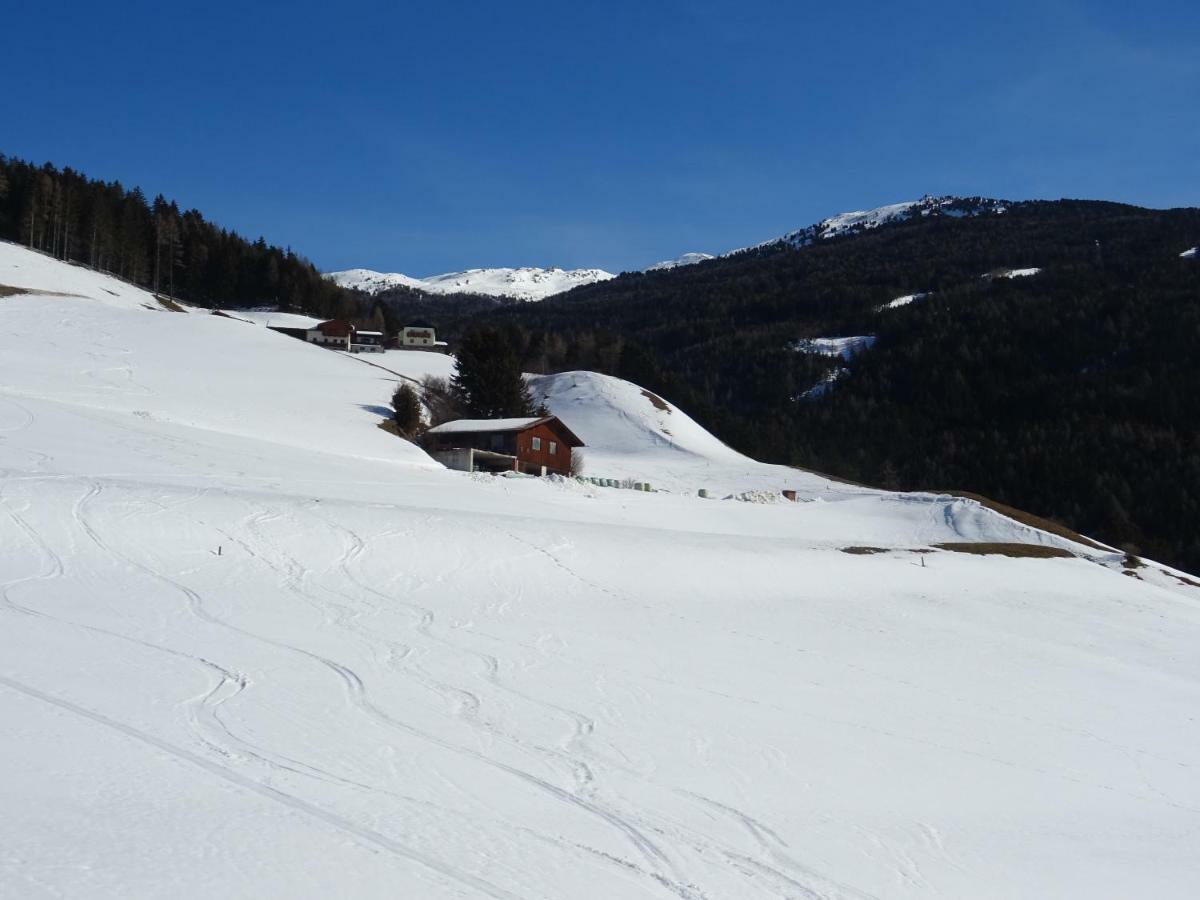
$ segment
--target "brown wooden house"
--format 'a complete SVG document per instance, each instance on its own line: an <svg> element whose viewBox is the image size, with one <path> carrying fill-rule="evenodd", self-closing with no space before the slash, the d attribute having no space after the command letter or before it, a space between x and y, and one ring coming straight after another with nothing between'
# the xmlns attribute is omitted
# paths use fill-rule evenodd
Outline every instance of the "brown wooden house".
<svg viewBox="0 0 1200 900"><path fill-rule="evenodd" d="M444 423L425 432L424 443L431 455L449 468L467 471L515 471L537 475L552 473L566 475L570 473L573 448L584 446L582 441L555 416L482 420L460 420Z"/></svg>

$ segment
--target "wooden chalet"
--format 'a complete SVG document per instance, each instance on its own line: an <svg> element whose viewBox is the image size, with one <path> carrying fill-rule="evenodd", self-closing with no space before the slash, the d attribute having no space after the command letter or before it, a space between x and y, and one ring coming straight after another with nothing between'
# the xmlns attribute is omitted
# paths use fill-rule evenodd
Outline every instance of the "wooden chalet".
<svg viewBox="0 0 1200 900"><path fill-rule="evenodd" d="M450 468L466 471L513 471L537 475L552 473L570 475L573 450L585 444L556 416L540 417L451 421L430 429L424 435L424 443L430 455Z"/></svg>

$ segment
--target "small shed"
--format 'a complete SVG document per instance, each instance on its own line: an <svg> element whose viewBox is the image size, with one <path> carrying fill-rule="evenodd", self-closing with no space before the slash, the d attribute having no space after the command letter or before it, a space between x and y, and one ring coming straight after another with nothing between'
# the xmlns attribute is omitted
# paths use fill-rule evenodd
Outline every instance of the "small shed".
<svg viewBox="0 0 1200 900"><path fill-rule="evenodd" d="M476 420L457 420L436 426L425 433L424 444L431 455L448 467L465 471L515 471L537 475L552 473L570 475L573 450L585 444L556 416L537 417Z"/></svg>

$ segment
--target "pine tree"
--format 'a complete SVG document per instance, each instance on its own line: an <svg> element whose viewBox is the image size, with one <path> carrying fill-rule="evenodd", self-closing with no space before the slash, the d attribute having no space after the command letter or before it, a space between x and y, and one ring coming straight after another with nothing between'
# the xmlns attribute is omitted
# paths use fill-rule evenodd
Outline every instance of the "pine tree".
<svg viewBox="0 0 1200 900"><path fill-rule="evenodd" d="M531 415L532 404L521 371L519 350L506 340L502 330L489 326L476 326L465 334L458 348L455 372L451 384L454 395L468 415L479 418L521 417Z"/></svg>
<svg viewBox="0 0 1200 900"><path fill-rule="evenodd" d="M410 438L420 429L422 422L422 413L421 404L417 393L411 385L405 383L398 387L391 399L394 420L398 430L402 436Z"/></svg>

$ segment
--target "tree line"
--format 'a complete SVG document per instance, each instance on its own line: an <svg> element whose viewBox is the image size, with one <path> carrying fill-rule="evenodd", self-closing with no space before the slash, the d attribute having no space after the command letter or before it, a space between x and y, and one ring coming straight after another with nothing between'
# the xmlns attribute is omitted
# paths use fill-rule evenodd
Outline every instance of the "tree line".
<svg viewBox="0 0 1200 900"><path fill-rule="evenodd" d="M290 250L267 244L262 237L252 241L209 221L196 209L181 210L176 202L159 195L149 200L139 187L127 188L119 182L92 179L69 167L60 168L0 156L0 237L63 260L86 265L154 291L203 306L270 304L306 312L322 317L352 317L361 313L362 300L324 279L310 261Z"/></svg>

